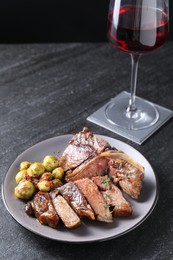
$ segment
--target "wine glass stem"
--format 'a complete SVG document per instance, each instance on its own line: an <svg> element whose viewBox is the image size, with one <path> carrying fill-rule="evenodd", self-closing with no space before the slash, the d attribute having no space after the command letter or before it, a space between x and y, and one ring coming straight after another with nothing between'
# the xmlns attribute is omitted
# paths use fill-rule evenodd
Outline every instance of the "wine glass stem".
<svg viewBox="0 0 173 260"><path fill-rule="evenodd" d="M128 106L126 112L127 112L127 116L129 117L133 117L133 113L135 113L136 109L137 109L135 104L136 88L137 80L138 66L140 55L141 54L130 54L131 58L131 68L132 66L131 75L131 80L130 93L130 97Z"/></svg>

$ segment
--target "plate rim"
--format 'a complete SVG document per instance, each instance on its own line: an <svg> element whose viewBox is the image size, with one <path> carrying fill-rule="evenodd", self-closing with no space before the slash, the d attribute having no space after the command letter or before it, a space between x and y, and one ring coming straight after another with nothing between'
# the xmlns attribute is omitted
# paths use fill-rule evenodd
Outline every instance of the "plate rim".
<svg viewBox="0 0 173 260"><path fill-rule="evenodd" d="M103 138L107 138L113 141L115 141L135 151L136 152L145 159L151 168L155 179L156 189L156 193L151 206L148 212L143 216L141 220L131 227L117 234L102 238L85 240L79 241L81 240L71 240L51 237L36 231L31 228L26 227L22 222L23 221L14 217L6 200L5 190L4 184L8 174L13 167L16 161L22 156L30 150L42 144L61 138L69 138L69 141L72 136L72 134L64 134L66 135L61 135L49 138L41 141L29 147L18 155L14 161L11 164L3 178L1 186L2 199L7 210L13 219L24 228L28 231L29 231L39 236L52 240L60 242L70 243L75 244L79 244L90 243L107 241L124 235L135 229L143 223L150 216L153 211L154 210L159 198L159 189L160 191L158 177L155 172L152 166L146 157L136 149L132 146L122 141L115 138L103 135L98 134L94 134L98 136L99 136Z"/></svg>

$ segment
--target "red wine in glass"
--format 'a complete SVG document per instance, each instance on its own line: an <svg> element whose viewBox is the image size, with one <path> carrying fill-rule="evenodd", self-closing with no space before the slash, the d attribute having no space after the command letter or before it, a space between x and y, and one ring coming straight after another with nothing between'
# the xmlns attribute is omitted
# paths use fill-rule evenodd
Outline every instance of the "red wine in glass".
<svg viewBox="0 0 173 260"><path fill-rule="evenodd" d="M138 130L149 127L156 123L159 117L159 114L154 104L142 99L136 97L136 91L137 75L139 59L143 53L149 52L159 48L164 44L168 36L169 22L169 4L168 0L110 0L110 5L108 17L108 40L113 46L121 50L129 53L131 57L132 67L131 77L130 96L127 100L121 100L117 103L112 103L106 107L105 113L108 121L117 126L132 130Z"/></svg>
<svg viewBox="0 0 173 260"><path fill-rule="evenodd" d="M108 18L108 37L111 44L120 49L127 52L136 52L141 53L151 51L156 49L162 46L165 42L167 38L168 34L168 15L159 9L149 8L150 9L145 8L137 7L130 5L124 6L120 9L119 14L119 23L117 28L114 27L112 16L113 16L113 13L109 13ZM145 17L145 22L143 25L141 20L141 23L139 28L138 23L135 29L135 15L136 11L140 17L141 16ZM157 17L157 20L154 18Z"/></svg>

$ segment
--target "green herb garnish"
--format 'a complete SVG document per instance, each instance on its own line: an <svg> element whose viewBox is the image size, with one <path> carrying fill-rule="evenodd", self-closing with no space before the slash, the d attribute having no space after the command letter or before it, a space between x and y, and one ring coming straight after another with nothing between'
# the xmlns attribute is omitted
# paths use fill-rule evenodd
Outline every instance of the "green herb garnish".
<svg viewBox="0 0 173 260"><path fill-rule="evenodd" d="M110 207L111 206L107 203L103 205L105 206L104 207L105 209Z"/></svg>
<svg viewBox="0 0 173 260"><path fill-rule="evenodd" d="M110 183L108 178L106 177L101 179L101 184L104 184L106 189L109 190L110 188Z"/></svg>

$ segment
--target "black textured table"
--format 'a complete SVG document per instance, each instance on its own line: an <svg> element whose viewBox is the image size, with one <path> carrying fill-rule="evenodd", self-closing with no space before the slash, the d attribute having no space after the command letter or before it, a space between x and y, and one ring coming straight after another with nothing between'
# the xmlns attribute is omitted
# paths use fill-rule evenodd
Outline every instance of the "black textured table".
<svg viewBox="0 0 173 260"><path fill-rule="evenodd" d="M160 193L158 202L152 214L139 227L124 235L111 240L98 243L80 244L71 244L50 240L39 236L27 230L18 224L11 216L6 209L1 198L0 207L0 259L86 259L144 259L173 259L173 209L172 205L173 197L173 119L170 120L144 143L140 146L96 125L86 121L87 116L104 104L112 97L124 90L129 91L130 73L130 59L128 55L117 50L113 50L107 43L69 43L65 44L0 45L0 170L1 183L12 162L25 150L35 144L45 139L59 135L68 134L81 130L83 126L88 126L94 133L106 135L120 140L129 144L140 152L148 159L157 175L160 187ZM146 55L141 58L139 69L137 95L173 110L173 42L167 42L163 48L158 51Z"/></svg>

